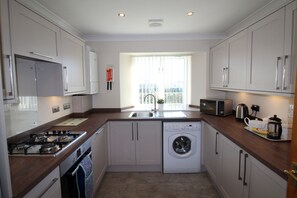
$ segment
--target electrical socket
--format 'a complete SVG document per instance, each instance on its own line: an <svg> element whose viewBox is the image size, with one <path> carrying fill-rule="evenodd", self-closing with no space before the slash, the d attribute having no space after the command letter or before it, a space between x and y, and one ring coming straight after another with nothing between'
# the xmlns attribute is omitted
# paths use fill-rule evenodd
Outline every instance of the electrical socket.
<svg viewBox="0 0 297 198"><path fill-rule="evenodd" d="M70 109L70 103L64 103L63 106L64 111L65 110Z"/></svg>
<svg viewBox="0 0 297 198"><path fill-rule="evenodd" d="M60 111L60 108L58 104L57 106L53 106L52 109L52 113L56 113Z"/></svg>
<svg viewBox="0 0 297 198"><path fill-rule="evenodd" d="M257 105L252 104L251 109L254 111L259 112L260 111L260 107L261 106Z"/></svg>

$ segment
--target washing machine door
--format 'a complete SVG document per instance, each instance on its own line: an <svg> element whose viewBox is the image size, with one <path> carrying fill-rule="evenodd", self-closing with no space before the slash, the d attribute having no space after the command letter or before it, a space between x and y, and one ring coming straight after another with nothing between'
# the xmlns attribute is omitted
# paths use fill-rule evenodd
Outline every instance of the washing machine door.
<svg viewBox="0 0 297 198"><path fill-rule="evenodd" d="M190 152L191 148L191 141L188 137L184 136L180 136L176 138L175 139L172 144L172 147L174 151L178 154L182 155L187 153Z"/></svg>
<svg viewBox="0 0 297 198"><path fill-rule="evenodd" d="M169 145L169 153L175 157L184 158L188 157L192 155L196 152L196 137L190 134L184 134L182 135L175 135L170 137L168 147Z"/></svg>

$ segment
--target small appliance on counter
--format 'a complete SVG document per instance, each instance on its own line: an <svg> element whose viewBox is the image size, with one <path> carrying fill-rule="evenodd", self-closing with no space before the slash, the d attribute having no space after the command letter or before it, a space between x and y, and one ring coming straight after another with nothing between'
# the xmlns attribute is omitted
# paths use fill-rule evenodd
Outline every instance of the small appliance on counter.
<svg viewBox="0 0 297 198"><path fill-rule="evenodd" d="M236 115L235 113L236 117L236 120L241 121L243 121L245 117L248 117L249 113L248 107L244 104L238 104L236 107Z"/></svg>
<svg viewBox="0 0 297 198"><path fill-rule="evenodd" d="M200 112L201 112L212 115L222 116L226 116L232 114L232 111L233 101L229 99L200 99Z"/></svg>
<svg viewBox="0 0 297 198"><path fill-rule="evenodd" d="M277 117L277 115L272 116L274 117L269 118L267 126L268 131L267 136L267 138L274 139L279 139L281 138L282 130L282 124L281 119Z"/></svg>

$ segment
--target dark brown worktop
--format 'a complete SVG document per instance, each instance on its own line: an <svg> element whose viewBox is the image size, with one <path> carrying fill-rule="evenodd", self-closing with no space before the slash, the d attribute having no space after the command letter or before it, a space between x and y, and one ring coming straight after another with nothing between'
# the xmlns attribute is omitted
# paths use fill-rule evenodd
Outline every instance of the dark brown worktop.
<svg viewBox="0 0 297 198"><path fill-rule="evenodd" d="M286 175L282 171L290 168L290 162L289 158L290 154L290 142L271 142L257 136L243 129L244 124L237 122L233 116L219 117L203 114L199 112L184 112L187 116L187 118L170 119L163 118L155 119L142 119L128 118L130 112L123 112L121 113L93 113L88 116L88 120L75 127L66 127L70 130L78 130L87 131L87 135L71 146L64 152L55 157L9 157L12 186L13 196L16 197L22 197L36 185L55 168L82 143L90 137L102 126L108 121L132 120L150 120L183 121L196 121L203 120L205 121L243 149L275 172L283 178L287 179ZM53 127L56 128L63 129L63 127Z"/></svg>

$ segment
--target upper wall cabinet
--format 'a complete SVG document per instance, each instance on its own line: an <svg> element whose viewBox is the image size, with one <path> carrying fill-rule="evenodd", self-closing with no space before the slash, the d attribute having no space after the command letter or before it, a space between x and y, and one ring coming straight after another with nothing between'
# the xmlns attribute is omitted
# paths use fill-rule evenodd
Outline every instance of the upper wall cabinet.
<svg viewBox="0 0 297 198"><path fill-rule="evenodd" d="M210 50L210 87L219 90L242 90L251 92L264 93L290 94L294 93L295 77L296 70L293 62L294 42L295 33L294 29L296 20L296 1L294 1L264 18L242 31L236 34Z"/></svg>
<svg viewBox="0 0 297 198"><path fill-rule="evenodd" d="M11 39L13 54L16 54L39 59L54 62L61 62L59 54L59 49L60 29L56 26L50 22L26 8L18 3L14 1L10 1L10 15L11 35Z"/></svg>
<svg viewBox="0 0 297 198"><path fill-rule="evenodd" d="M293 41L293 25L296 9L296 2L294 2L270 15L249 28L249 35L251 40L250 55L250 61L247 75L248 81L248 87L250 90L287 93L294 93L294 76L295 70L292 63Z"/></svg>
<svg viewBox="0 0 297 198"><path fill-rule="evenodd" d="M247 30L244 30L220 44L215 47L211 49L211 67L210 71L211 77L211 82L210 84L212 88L229 89L244 89L246 84L246 73L247 53L248 41Z"/></svg>
<svg viewBox="0 0 297 198"><path fill-rule="evenodd" d="M16 100L17 95L15 71L14 63L14 59L12 58L11 43L9 18L8 1L9 0L1 0L0 2L1 14L0 21L1 19L0 25L1 23L1 34L2 50L1 48L2 53L1 56L3 60L2 61L2 69L3 95L4 101L9 102L15 102Z"/></svg>
<svg viewBox="0 0 297 198"><path fill-rule="evenodd" d="M62 59L62 63L64 74L64 94L67 95L71 95L75 94L84 93L86 90L86 79L85 67L84 50L85 46L84 42L68 33L62 30L61 31L61 39Z"/></svg>
<svg viewBox="0 0 297 198"><path fill-rule="evenodd" d="M228 69L226 72L228 77L227 80L227 84L228 88L237 89L245 89L246 87L246 75L245 77L246 71L247 59L248 41L248 37L247 30L244 30L227 40L228 52Z"/></svg>
<svg viewBox="0 0 297 198"><path fill-rule="evenodd" d="M214 88L223 88L227 86L226 77L226 69L228 68L227 51L227 45L226 41L218 45L211 49L210 54L211 61L210 76L210 86Z"/></svg>

